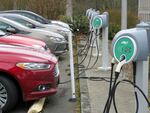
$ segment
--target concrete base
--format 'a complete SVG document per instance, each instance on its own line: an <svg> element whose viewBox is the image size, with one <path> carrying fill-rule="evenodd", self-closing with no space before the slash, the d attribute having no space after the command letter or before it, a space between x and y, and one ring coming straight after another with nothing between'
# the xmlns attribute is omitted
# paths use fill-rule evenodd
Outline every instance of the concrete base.
<svg viewBox="0 0 150 113"><path fill-rule="evenodd" d="M69 102L76 102L78 100L75 98L71 98L70 97Z"/></svg>
<svg viewBox="0 0 150 113"><path fill-rule="evenodd" d="M97 70L102 70L107 71L111 70L111 67L104 67L106 68L102 67L98 67Z"/></svg>

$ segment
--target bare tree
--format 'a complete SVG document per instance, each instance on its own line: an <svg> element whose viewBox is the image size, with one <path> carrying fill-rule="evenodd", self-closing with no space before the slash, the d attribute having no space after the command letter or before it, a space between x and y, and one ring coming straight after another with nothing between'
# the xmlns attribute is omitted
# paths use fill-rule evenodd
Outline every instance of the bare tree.
<svg viewBox="0 0 150 113"><path fill-rule="evenodd" d="M14 11L16 9L18 9L17 6L17 0L13 0L13 7Z"/></svg>
<svg viewBox="0 0 150 113"><path fill-rule="evenodd" d="M72 21L73 8L72 7L72 0L67 0L66 3L66 16L71 18Z"/></svg>

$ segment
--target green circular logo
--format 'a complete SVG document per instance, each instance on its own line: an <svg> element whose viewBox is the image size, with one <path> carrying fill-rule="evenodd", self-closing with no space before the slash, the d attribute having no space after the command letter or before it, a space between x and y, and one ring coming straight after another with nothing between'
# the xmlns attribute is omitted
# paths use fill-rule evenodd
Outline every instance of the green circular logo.
<svg viewBox="0 0 150 113"><path fill-rule="evenodd" d="M119 37L118 40L117 39L113 47L113 52L115 59L119 62L120 61L122 56L124 55L126 60L126 64L127 63L131 61L132 61L136 54L137 48L135 41L130 37L128 36L121 36L123 37Z"/></svg>
<svg viewBox="0 0 150 113"><path fill-rule="evenodd" d="M92 25L94 29L98 29L102 27L102 23L103 23L101 18L97 16L95 17L94 18L92 22Z"/></svg>

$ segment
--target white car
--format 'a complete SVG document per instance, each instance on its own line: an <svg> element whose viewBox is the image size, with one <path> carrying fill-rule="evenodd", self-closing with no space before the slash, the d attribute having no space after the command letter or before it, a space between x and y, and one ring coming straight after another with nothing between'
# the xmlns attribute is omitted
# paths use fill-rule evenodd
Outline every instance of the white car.
<svg viewBox="0 0 150 113"><path fill-rule="evenodd" d="M0 14L0 16L10 19L17 22L21 22L19 23L22 24L26 26L28 25L29 27L33 27L37 29L41 29L54 32L59 34L65 37L66 41L68 38L68 37L70 30L68 29L57 25L51 24L48 25L42 24L34 20L29 18L22 15L9 13L2 13L4 14ZM26 21L27 22L22 22L22 21Z"/></svg>
<svg viewBox="0 0 150 113"><path fill-rule="evenodd" d="M39 39L45 42L50 49L51 49L54 54L59 55L65 52L67 47L67 43L65 39L62 35L52 32L44 30L32 28L25 26L9 19L2 17L0 17L0 30L5 31L5 32L8 31L12 33L23 34L29 36L31 36L31 38ZM23 20L22 22L24 22Z"/></svg>

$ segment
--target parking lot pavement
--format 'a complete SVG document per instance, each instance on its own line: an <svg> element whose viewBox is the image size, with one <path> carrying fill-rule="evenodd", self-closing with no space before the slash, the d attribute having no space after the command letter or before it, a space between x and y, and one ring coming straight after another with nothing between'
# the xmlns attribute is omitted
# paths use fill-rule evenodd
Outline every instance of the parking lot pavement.
<svg viewBox="0 0 150 113"><path fill-rule="evenodd" d="M71 84L69 83L65 84L60 84L59 86L59 90L57 94L53 96L49 96L47 101L46 102L44 109L44 113L76 113L74 112L75 108L75 104L77 103L73 102L74 103L67 101L70 99L71 95ZM69 60L69 55L66 54L65 56L61 57L60 58L59 66L61 71L61 81L59 82L63 82L67 80L70 80L70 76L68 76L69 72L69 62L68 58Z"/></svg>
<svg viewBox="0 0 150 113"><path fill-rule="evenodd" d="M81 78L80 83L81 101L81 113L103 113L103 110L108 96L109 84L108 82L102 81L98 81L82 80ZM116 94L116 101L119 113L134 113L135 105L135 103L134 90L132 86L128 84L120 84L118 88ZM101 58L100 56L95 66L91 69L90 69L85 70L82 76L91 77L110 77L110 71L106 71L98 70L96 69L101 66ZM90 58L90 57L89 53L86 59L83 64L86 67ZM90 64L89 69L93 64L96 59L96 57L92 57L91 62L91 66ZM115 113L115 112L112 106L111 109L110 113ZM120 76L119 80L120 79L126 76ZM122 75L126 75L125 71ZM80 57L80 62L82 58ZM111 57L110 58L111 60Z"/></svg>
<svg viewBox="0 0 150 113"><path fill-rule="evenodd" d="M8 113L27 113L28 110L33 103L34 102L21 102L15 107L17 108L15 108L11 111Z"/></svg>
<svg viewBox="0 0 150 113"><path fill-rule="evenodd" d="M76 103L73 103L68 101L71 96L71 88L70 83L66 83L68 84L61 84L59 85L59 89L56 95L50 96L46 99L44 106L43 112L41 113L76 113L74 112L75 106ZM61 82L68 80L70 80L70 76L68 76L69 70L68 64L69 65L68 55L67 54L62 57L60 57L59 65L61 76ZM8 112L11 113L27 113L28 110L32 103L33 102L27 102L29 103L24 102L26 103L22 103L17 106L18 107L13 110L14 111Z"/></svg>

